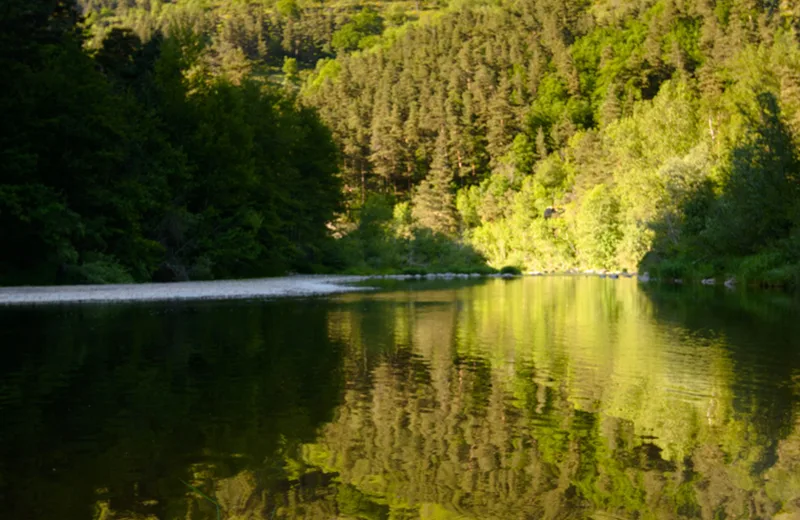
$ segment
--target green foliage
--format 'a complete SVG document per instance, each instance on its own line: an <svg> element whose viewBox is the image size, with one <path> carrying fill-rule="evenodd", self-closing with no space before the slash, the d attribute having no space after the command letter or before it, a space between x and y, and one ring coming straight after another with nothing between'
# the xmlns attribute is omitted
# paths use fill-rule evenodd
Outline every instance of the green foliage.
<svg viewBox="0 0 800 520"><path fill-rule="evenodd" d="M708 223L708 231L712 245L715 249L737 253L752 253L765 244L770 244L789 235L792 226L800 222L796 220L800 186L800 166L792 138L782 118L777 100L770 92L757 95L758 109L749 122L749 129L743 140L731 151L729 168L724 181L724 190Z"/></svg>
<svg viewBox="0 0 800 520"><path fill-rule="evenodd" d="M276 4L277 11L284 17L289 18L297 18L300 16L301 12L300 8L296 0L279 0Z"/></svg>
<svg viewBox="0 0 800 520"><path fill-rule="evenodd" d="M743 282L760 282L764 280L765 274L786 264L786 257L778 251L773 250L771 251L765 251L758 254L750 256L742 260L737 270L738 277Z"/></svg>
<svg viewBox="0 0 800 520"><path fill-rule="evenodd" d="M340 63L338 61L326 59L323 59L317 62L314 75L310 77L308 83L305 87L306 92L315 92L327 81L333 82L337 77L341 69Z"/></svg>
<svg viewBox="0 0 800 520"><path fill-rule="evenodd" d="M367 48L374 44L375 40L370 38L381 34L383 30L383 20L375 10L366 8L353 17L351 21L344 25L334 33L331 42L333 49L340 53Z"/></svg>
<svg viewBox="0 0 800 520"><path fill-rule="evenodd" d="M82 51L74 17L65 21L58 10L43 12L26 34L10 34L0 47L0 60L19 67L14 88L3 88L0 103L7 111L0 127L0 141L8 158L0 184L0 215L4 246L0 256L0 275L5 283L101 283L258 275L320 263L321 245L328 239L326 226L339 206L338 151L316 114L245 76L235 78L225 71L215 74L203 65L202 39L187 33L173 39L156 38L144 45L131 31L112 30L93 58ZM3 25L28 21L25 11L3 10Z"/></svg>
<svg viewBox="0 0 800 520"><path fill-rule="evenodd" d="M439 233L452 236L456 232L458 223L456 219L455 204L455 197L451 186L452 180L452 170L445 143L445 136L443 132L437 140L437 146L435 150L430 173L426 179L421 182L412 198L413 207L412 212L414 218L424 227Z"/></svg>
<svg viewBox="0 0 800 520"><path fill-rule="evenodd" d="M659 236L653 232L667 212L674 223L680 220L676 206L691 189L688 185L718 170L713 152L709 146L704 109L712 109L705 98L706 70L698 70L712 52L703 40L714 22L703 12L658 4L639 13L626 7L611 14L598 5L566 7L576 18L554 21L547 7L536 9L502 3L490 9L469 5L451 6L451 11L429 26L410 27L403 36L370 54L338 58L345 75L323 85L314 79L305 93L310 101L321 108L346 153L345 182L357 193L382 190L408 196L420 185L428 189L443 132L455 184L463 186L455 201L466 231L497 220L497 212L481 222L474 187L503 170L514 191L520 187L520 176L536 171L536 164L556 150L570 178L548 206L566 206L566 215L581 205L559 204L559 198L575 201L597 183L611 180L609 187L619 195L622 240L615 263L632 269ZM601 136L590 131L593 150L582 150L573 137L601 123L609 129ZM516 37L535 33L530 46L515 45ZM722 132L719 121L710 121L712 139ZM594 25L579 15L584 8L597 17ZM727 35L718 42L716 53L731 42ZM476 50L496 45L499 51L476 54ZM497 43L492 38L498 31L511 36ZM549 27L557 27L569 36L562 39ZM682 165L659 172L665 165L682 161ZM679 182L667 177L681 170Z"/></svg>
<svg viewBox="0 0 800 520"><path fill-rule="evenodd" d="M386 19L391 26L399 27L406 23L410 19L406 11L401 4L391 3L388 8L386 12Z"/></svg>
<svg viewBox="0 0 800 520"><path fill-rule="evenodd" d="M504 275L509 275L518 276L522 274L521 270L518 267L514 266L504 266L499 270L499 274Z"/></svg>
<svg viewBox="0 0 800 520"><path fill-rule="evenodd" d="M87 255L86 261L79 266L70 267L66 274L68 283L85 284L133 283L134 279L126 269L114 258L106 255L98 254Z"/></svg>
<svg viewBox="0 0 800 520"><path fill-rule="evenodd" d="M607 2L450 2L446 9L417 18L430 4L320 5L294 2L172 2L80 0L89 18L90 41L83 42L67 15L50 18L68 43L46 47L46 32L22 24L4 50L5 91L16 92L3 103L4 167L15 179L24 178L35 163L48 172L61 168L68 141L81 143L65 164L73 183L37 178L9 182L1 217L16 243L45 223L50 230L28 248L51 273L61 265L81 265L83 250L114 255L135 279L223 276L285 269L391 269L454 254L460 246L479 252L494 268L509 264L538 271L583 267L636 270L645 257L690 275L734 269L744 259L767 250L784 251L789 266L800 218L800 168L796 150L800 121L800 56L795 35L799 17L789 7L775 17L769 7L730 1L711 7L696 2L611 5ZM331 130L337 153L313 115L289 116L296 110L254 82L282 76L285 89L300 90L299 103L314 107ZM47 210L21 223L18 197L38 199ZM372 195L386 198L389 212L374 221L369 216ZM346 210L336 218L341 244L328 241L324 229L338 208ZM26 262L0 258L9 274ZM8 19L22 19L23 5L16 0ZM21 132L15 121L43 121ZM342 186L343 208L330 194ZM78 48L84 43L94 50L93 60ZM341 176L324 166L340 161Z"/></svg>
<svg viewBox="0 0 800 520"><path fill-rule="evenodd" d="M357 210L356 224L349 226L344 222L341 232L344 236L338 240L334 254L340 266L347 267L354 272L402 272L406 274L421 274L431 271L440 272L482 272L486 270L485 260L473 248L429 227L415 217L411 206L407 201L394 204L391 197L372 195Z"/></svg>
<svg viewBox="0 0 800 520"><path fill-rule="evenodd" d="M615 259L622 235L619 220L619 203L610 189L605 184L600 184L590 191L584 198L576 217L576 240L580 254L580 260L584 267L610 269L616 266Z"/></svg>
<svg viewBox="0 0 800 520"><path fill-rule="evenodd" d="M282 69L282 71L284 74L287 82L295 82L297 79L298 69L297 60L294 58L290 58L286 57L288 58L284 58L284 63Z"/></svg>
<svg viewBox="0 0 800 520"><path fill-rule="evenodd" d="M755 249L769 239L778 240L796 223L792 186L769 190L756 172L792 169L789 153L800 101L792 74L800 70L799 54L772 22L760 19L760 36L734 22L721 29L716 15L699 6L654 4L640 10L627 5L614 10L600 3L528 6L502 2L490 8L468 4L456 5L434 22L409 27L403 34L370 53L338 56L336 77L324 80L321 71L308 82L303 97L320 109L345 154L343 179L353 196L379 191L411 201L417 221L475 246L496 268L511 262L534 269L556 269L580 266L635 270L647 251L707 261L706 255L733 252L713 230L744 241L748 235L731 226L713 224L731 221L722 208L751 204L763 212L750 234ZM732 106L748 106L753 121L779 108L761 109L753 93L767 85L781 91L775 107L791 107L792 115L784 118L786 131L769 131L746 146L747 118L729 113ZM774 165L766 165L767 156L743 153L746 148L776 150ZM787 200L763 204L770 192L784 194ZM748 175L745 165L761 164ZM728 194L716 203L720 189ZM447 192L457 187L454 200Z"/></svg>
<svg viewBox="0 0 800 520"><path fill-rule="evenodd" d="M800 169L791 132L785 122L777 100L772 93L760 93L749 108L744 108L742 130L719 168L720 174L716 180L719 188L715 194L710 181L694 184L694 191L688 194L683 205L678 235L672 239L672 247L662 239L656 242L666 256L699 259L728 258L728 262L718 262L714 272L721 275L735 274L744 283L791 286L796 284L792 238L796 232L799 183L797 179ZM663 222L657 229L663 234L669 233Z"/></svg>
<svg viewBox="0 0 800 520"><path fill-rule="evenodd" d="M797 289L800 285L800 263L795 262L788 264L782 265L769 270L760 278L761 283L767 286Z"/></svg>

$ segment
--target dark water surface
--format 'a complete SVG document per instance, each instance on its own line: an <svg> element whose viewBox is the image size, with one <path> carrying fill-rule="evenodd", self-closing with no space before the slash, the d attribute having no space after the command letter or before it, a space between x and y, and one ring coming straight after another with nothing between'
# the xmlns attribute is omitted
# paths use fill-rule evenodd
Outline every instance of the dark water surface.
<svg viewBox="0 0 800 520"><path fill-rule="evenodd" d="M707 288L669 290L638 287L635 281L577 277L398 284L379 292L300 300L0 308L0 518L28 520L203 519L220 519L302 519L747 518L800 518L800 306L792 297L770 293L746 294Z"/></svg>

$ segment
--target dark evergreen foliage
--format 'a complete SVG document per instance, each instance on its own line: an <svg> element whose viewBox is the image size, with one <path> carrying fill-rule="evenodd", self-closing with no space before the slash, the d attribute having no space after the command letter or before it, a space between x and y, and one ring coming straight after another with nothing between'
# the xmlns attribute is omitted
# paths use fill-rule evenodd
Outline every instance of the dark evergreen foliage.
<svg viewBox="0 0 800 520"><path fill-rule="evenodd" d="M0 62L10 74L0 79L0 107L4 113L0 127L0 226L3 246L0 252L0 280L6 283L109 282L245 276L312 268L320 262L319 252L327 238L326 225L339 205L338 153L328 132L310 109L298 109L293 101L249 79L236 84L197 70L197 51L203 39L190 33L171 38L155 37L144 45L132 31L113 29L93 58L83 51L76 10L67 2L26 2L11 0L0 11L3 39L0 48Z"/></svg>

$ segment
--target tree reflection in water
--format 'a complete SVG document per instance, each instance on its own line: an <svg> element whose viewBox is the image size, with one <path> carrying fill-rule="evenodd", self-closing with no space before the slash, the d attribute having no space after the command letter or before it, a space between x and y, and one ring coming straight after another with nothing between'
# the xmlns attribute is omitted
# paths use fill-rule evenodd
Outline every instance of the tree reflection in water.
<svg viewBox="0 0 800 520"><path fill-rule="evenodd" d="M296 518L434 519L599 518L791 518L800 513L800 363L796 301L776 295L640 288L634 281L587 278L539 278L514 281L403 285L387 291L317 300L187 306L4 311L4 330L27 348L23 352L7 347L0 408L12 420L1 426L0 494L20 518L80 518L113 519L177 518L197 520L215 518L214 506L179 482L182 477L219 502L225 519Z"/></svg>

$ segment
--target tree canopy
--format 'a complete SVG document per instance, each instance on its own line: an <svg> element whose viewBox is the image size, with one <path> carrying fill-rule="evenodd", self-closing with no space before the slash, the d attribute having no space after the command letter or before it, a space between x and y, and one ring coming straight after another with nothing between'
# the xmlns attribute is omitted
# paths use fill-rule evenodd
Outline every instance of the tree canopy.
<svg viewBox="0 0 800 520"><path fill-rule="evenodd" d="M329 132L310 108L299 108L292 99L250 77L234 78L211 71L201 61L204 37L189 30L169 37L157 36L143 43L131 30L112 29L94 53L84 50L77 9L67 1L34 3L12 0L0 12L3 37L0 60L9 73L0 80L2 175L0 182L0 222L4 246L0 252L0 280L10 283L110 282L244 276L313 268L327 239L326 225L339 205L338 153Z"/></svg>
<svg viewBox="0 0 800 520"><path fill-rule="evenodd" d="M702 276L738 269L741 259L771 249L788 258L797 250L798 209L796 157L800 64L795 12L747 0L711 3L658 0L619 3L554 1L537 2L456 3L431 22L411 24L398 34L387 32L382 43L365 52L343 54L319 67L304 87L304 98L319 109L344 153L343 177L355 209L368 193L384 193L411 202L420 226L435 228L444 203L458 212L459 237L485 255L495 268L511 263L531 270L596 269L637 269L644 258L676 262ZM432 189L447 177L452 198L439 188L436 205L430 204Z"/></svg>
<svg viewBox="0 0 800 520"><path fill-rule="evenodd" d="M79 0L80 9L67 1L28 5L15 0L3 11L2 61L5 66L2 133L4 179L0 189L0 218L11 246L0 260L6 273L30 272L32 280L63 278L93 279L106 270L112 279L170 279L321 268L375 270L479 266L482 256L495 268L510 264L527 270L606 269L658 269L667 278L737 275L762 282L786 284L800 282L797 139L800 128L800 56L797 14L790 6L742 0L616 2L573 0L332 3L297 0L232 2Z"/></svg>

